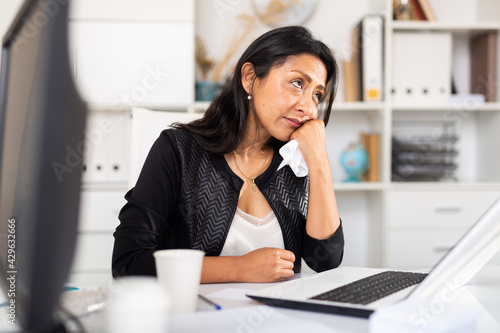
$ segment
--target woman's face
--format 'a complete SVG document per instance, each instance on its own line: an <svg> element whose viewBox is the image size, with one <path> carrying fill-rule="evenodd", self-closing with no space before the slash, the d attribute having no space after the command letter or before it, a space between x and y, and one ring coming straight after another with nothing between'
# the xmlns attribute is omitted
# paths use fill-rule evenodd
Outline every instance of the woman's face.
<svg viewBox="0 0 500 333"><path fill-rule="evenodd" d="M267 77L261 80L256 78L253 85L252 94L257 116L257 123L260 123L260 135L264 136L269 135L281 141L288 141L292 133L308 120L316 119L318 115L318 102L324 97L327 73L324 63L318 58L309 54L292 56L281 66L270 70Z"/></svg>

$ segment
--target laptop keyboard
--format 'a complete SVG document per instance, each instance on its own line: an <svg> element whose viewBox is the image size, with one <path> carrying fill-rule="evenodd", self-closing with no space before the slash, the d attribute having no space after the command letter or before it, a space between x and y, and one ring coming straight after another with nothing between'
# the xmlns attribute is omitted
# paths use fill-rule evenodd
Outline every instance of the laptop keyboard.
<svg viewBox="0 0 500 333"><path fill-rule="evenodd" d="M311 298L312 299L365 305L389 295L421 282L428 274L422 273L391 271L386 271L353 282L318 295Z"/></svg>

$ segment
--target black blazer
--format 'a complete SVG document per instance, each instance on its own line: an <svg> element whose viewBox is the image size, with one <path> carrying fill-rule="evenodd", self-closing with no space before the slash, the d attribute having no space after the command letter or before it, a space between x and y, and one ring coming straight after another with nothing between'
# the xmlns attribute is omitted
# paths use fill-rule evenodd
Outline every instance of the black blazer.
<svg viewBox="0 0 500 333"><path fill-rule="evenodd" d="M160 249L177 248L190 248L204 250L207 256L218 256L222 249L235 213L243 180L236 175L227 164L223 155L210 153L202 149L196 142L190 133L183 130L169 129L163 131L152 147L137 182L136 186L125 195L127 202L120 212L119 218L121 222L114 234L115 240L112 263L113 276L134 275L156 275L153 252ZM254 181L268 201L278 220L282 230L285 248L293 252L296 258L294 272L300 272L302 257L313 270L320 271L338 267L342 261L344 242L342 224L331 238L324 240L316 240L305 233L309 193L309 177L297 178L288 166L276 171L283 158L277 152L284 143L273 140L275 151L270 167Z"/></svg>

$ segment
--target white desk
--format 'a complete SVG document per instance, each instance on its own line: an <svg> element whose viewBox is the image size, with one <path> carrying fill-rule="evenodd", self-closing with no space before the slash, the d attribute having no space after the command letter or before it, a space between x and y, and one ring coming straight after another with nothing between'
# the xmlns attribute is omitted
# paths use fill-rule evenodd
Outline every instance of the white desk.
<svg viewBox="0 0 500 333"><path fill-rule="evenodd" d="M205 304L200 304L200 309L196 314L172 316L169 333L202 333L214 332L221 333L228 332L256 333L267 332L271 333L278 332L295 333L312 332L316 333L329 332L369 332L368 320L359 318L265 306L242 296L245 290L264 288L270 284L243 284L230 283L226 284L209 284L200 286L200 293L223 307L221 311L217 311ZM484 309L484 314L478 324L477 332L500 332L500 266L485 266L467 286L463 287L459 299L469 305L476 306Z"/></svg>
<svg viewBox="0 0 500 333"><path fill-rule="evenodd" d="M211 306L200 300L198 312L191 314L171 316L169 333L268 333L284 332L288 333L369 332L369 320L359 318L265 306L244 296L245 291L260 289L271 285L266 284L227 283L225 284L208 284L200 286L200 293L222 306L222 310L217 311ZM471 281L467 286L461 288L462 293L458 299L465 302L469 305L483 309L484 313L479 321L477 332L485 333L500 332L500 266L485 266ZM99 312L81 318L89 333L105 333L103 326L103 312ZM19 332L19 327L13 327L5 323L5 307L0 309L0 314L4 319L0 321L0 332ZM296 274L296 278L301 275Z"/></svg>

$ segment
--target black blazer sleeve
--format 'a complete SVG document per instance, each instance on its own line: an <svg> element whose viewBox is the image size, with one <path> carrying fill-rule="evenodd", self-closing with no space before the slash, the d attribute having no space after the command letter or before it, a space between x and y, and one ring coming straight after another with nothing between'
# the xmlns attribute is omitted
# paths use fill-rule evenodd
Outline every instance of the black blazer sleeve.
<svg viewBox="0 0 500 333"><path fill-rule="evenodd" d="M150 150L135 187L124 196L127 202L120 212L119 217L120 223L113 235L115 239L112 260L112 273L114 277L129 275L156 275L155 263L153 256L154 251L161 248L166 234L166 229L170 227L171 219L177 206L176 200L179 189L179 180L180 176L179 158L173 134L168 130L162 132Z"/></svg>
<svg viewBox="0 0 500 333"><path fill-rule="evenodd" d="M338 267L342 262L344 250L344 238L342 226L342 221L339 227L335 233L330 238L323 240L313 238L304 231L303 256L304 260L310 268L317 272L320 272Z"/></svg>

